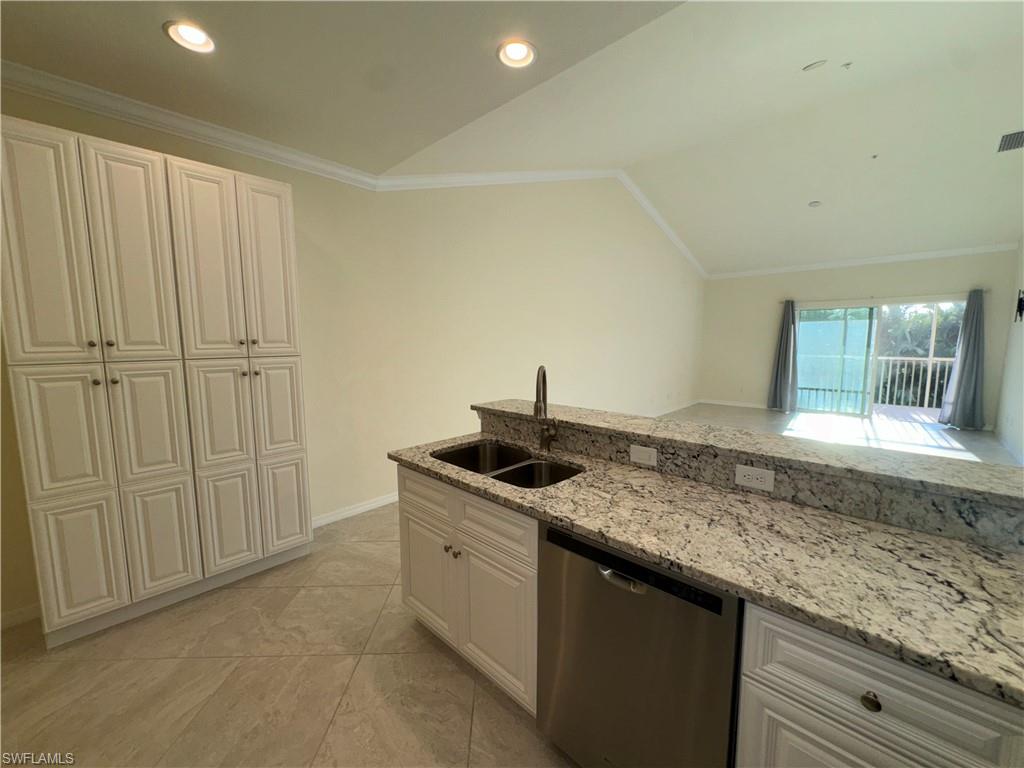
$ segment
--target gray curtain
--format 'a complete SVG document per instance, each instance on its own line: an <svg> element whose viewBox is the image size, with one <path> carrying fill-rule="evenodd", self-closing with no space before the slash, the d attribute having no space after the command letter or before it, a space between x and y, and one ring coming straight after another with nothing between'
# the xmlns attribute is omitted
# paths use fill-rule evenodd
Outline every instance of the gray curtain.
<svg viewBox="0 0 1024 768"><path fill-rule="evenodd" d="M958 338L955 357L944 395L939 422L964 429L982 429L984 425L983 405L982 400L984 343L983 312L983 290L975 289L969 293Z"/></svg>
<svg viewBox="0 0 1024 768"><path fill-rule="evenodd" d="M773 366L767 408L789 412L796 409L797 386L796 365L796 324L795 305L793 299L784 302L781 324Z"/></svg>

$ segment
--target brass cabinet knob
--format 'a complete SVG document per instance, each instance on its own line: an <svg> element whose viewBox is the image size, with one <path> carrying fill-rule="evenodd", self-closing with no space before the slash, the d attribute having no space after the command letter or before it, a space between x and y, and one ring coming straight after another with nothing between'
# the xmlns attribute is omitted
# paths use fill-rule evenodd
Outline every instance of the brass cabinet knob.
<svg viewBox="0 0 1024 768"><path fill-rule="evenodd" d="M452 552L452 557L456 559L460 557L462 553L461 554L461 550L456 550Z"/></svg>
<svg viewBox="0 0 1024 768"><path fill-rule="evenodd" d="M97 347L97 342L94 340L89 340L87 343L88 346L93 348Z"/></svg>
<svg viewBox="0 0 1024 768"><path fill-rule="evenodd" d="M239 345L244 345L246 344L246 340L244 339L240 339L239 341Z"/></svg>
<svg viewBox="0 0 1024 768"><path fill-rule="evenodd" d="M105 341L106 346L110 347L114 347L115 345L115 341L111 339L109 339Z"/></svg>
<svg viewBox="0 0 1024 768"><path fill-rule="evenodd" d="M449 544L445 544L443 548L445 553L450 553L453 548L453 546Z"/></svg>
<svg viewBox="0 0 1024 768"><path fill-rule="evenodd" d="M90 381L94 386L98 386L102 384L102 381L98 378L94 378Z"/></svg>
<svg viewBox="0 0 1024 768"><path fill-rule="evenodd" d="M260 376L260 370L256 370L252 372L254 376Z"/></svg>
<svg viewBox="0 0 1024 768"><path fill-rule="evenodd" d="M259 344L258 343L258 340L254 338L252 339L250 339L250 344L255 345Z"/></svg>
<svg viewBox="0 0 1024 768"><path fill-rule="evenodd" d="M120 383L120 379L116 377L114 377L110 379L110 383L115 385Z"/></svg>
<svg viewBox="0 0 1024 768"><path fill-rule="evenodd" d="M249 376L248 371L241 371L241 376L245 377Z"/></svg>
<svg viewBox="0 0 1024 768"><path fill-rule="evenodd" d="M872 712L877 712L881 711L882 707L881 703L876 693L872 691L867 691L860 696L860 702L866 709Z"/></svg>

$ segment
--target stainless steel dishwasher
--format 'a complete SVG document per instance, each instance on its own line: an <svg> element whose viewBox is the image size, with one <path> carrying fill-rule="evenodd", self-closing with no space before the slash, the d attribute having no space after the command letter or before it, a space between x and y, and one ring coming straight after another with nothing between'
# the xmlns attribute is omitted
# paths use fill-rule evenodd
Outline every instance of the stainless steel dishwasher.
<svg viewBox="0 0 1024 768"><path fill-rule="evenodd" d="M581 765L632 768L679 766L724 767L732 764L734 693L741 621L740 599L643 564L553 527L542 527L539 566L538 690L538 724L551 740Z"/></svg>

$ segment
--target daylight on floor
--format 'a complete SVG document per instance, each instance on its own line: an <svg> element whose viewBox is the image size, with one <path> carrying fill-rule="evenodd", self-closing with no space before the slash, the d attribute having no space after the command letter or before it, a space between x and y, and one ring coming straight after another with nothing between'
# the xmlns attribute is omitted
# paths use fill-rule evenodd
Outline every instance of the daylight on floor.
<svg viewBox="0 0 1024 768"><path fill-rule="evenodd" d="M0 765L125 767L582 768L1021 768L1024 758L1024 0L750 0L626 1L0 0L0 398Z"/></svg>

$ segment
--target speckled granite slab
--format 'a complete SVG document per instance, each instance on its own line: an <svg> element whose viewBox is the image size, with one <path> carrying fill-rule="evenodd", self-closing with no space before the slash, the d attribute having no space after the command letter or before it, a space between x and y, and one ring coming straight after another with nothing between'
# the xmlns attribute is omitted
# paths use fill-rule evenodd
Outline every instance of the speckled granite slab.
<svg viewBox="0 0 1024 768"><path fill-rule="evenodd" d="M864 447L832 445L812 440L753 432L737 428L657 419L550 404L548 413L557 423L556 449L628 464L630 442L658 448L658 471L735 490L734 469L738 463L775 471L775 487L770 496L808 506L1011 551L1024 551L1024 469ZM532 401L507 400L471 406L480 414L482 431L535 445L539 436L532 415Z"/></svg>
<svg viewBox="0 0 1024 768"><path fill-rule="evenodd" d="M553 457L586 469L582 474L545 489L522 489L448 464L430 456L437 450L495 436L474 434L388 453L395 462L536 518L553 523L647 561L737 595L752 602L1024 709L1024 557L950 539L829 513L759 495L730 491L676 476L557 450Z"/></svg>

